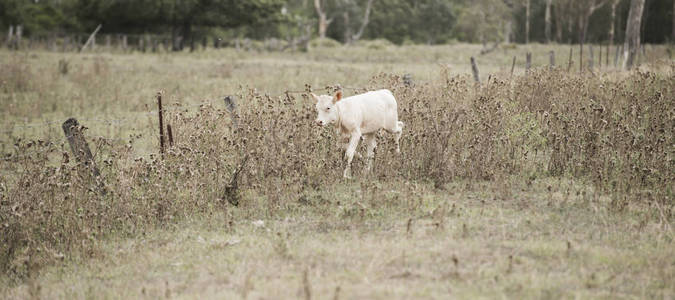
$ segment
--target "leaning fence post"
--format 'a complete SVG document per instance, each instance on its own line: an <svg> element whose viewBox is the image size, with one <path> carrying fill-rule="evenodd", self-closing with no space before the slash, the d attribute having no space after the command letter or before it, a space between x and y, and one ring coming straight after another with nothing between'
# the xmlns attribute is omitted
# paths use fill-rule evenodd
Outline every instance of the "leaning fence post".
<svg viewBox="0 0 675 300"><path fill-rule="evenodd" d="M598 68L601 69L602 69L602 48L600 45L599 49L598 54L599 52Z"/></svg>
<svg viewBox="0 0 675 300"><path fill-rule="evenodd" d="M94 31L89 37L85 43L80 50L80 52L84 51L87 47L87 46L91 44L95 39L96 34L98 33L102 26L102 24L99 24Z"/></svg>
<svg viewBox="0 0 675 300"><path fill-rule="evenodd" d="M549 62L550 70L553 70L555 66L555 53L554 51L550 51L549 54Z"/></svg>
<svg viewBox="0 0 675 300"><path fill-rule="evenodd" d="M511 76L513 75L516 62L516 56L513 56L511 71Z"/></svg>
<svg viewBox="0 0 675 300"><path fill-rule="evenodd" d="M62 124L62 128L71 148L71 150L77 161L85 165L89 169L97 180L100 176L100 172L96 165L92 154L82 132L82 128L75 118L70 118ZM106 193L102 182L99 182L99 187L102 194Z"/></svg>
<svg viewBox="0 0 675 300"><path fill-rule="evenodd" d="M470 59L472 70L473 75L476 82L476 83L480 84L481 83L480 80L479 73L478 69L477 64L474 57L472 56Z"/></svg>
<svg viewBox="0 0 675 300"><path fill-rule="evenodd" d="M526 55L526 73L530 71L531 65L531 60L532 56L531 52L527 52Z"/></svg>
<svg viewBox="0 0 675 300"><path fill-rule="evenodd" d="M159 127L160 147L160 152L163 159L165 150L164 143L165 139L164 135L163 122L163 115L162 100L162 96L161 92L158 92L157 95L158 107Z"/></svg>

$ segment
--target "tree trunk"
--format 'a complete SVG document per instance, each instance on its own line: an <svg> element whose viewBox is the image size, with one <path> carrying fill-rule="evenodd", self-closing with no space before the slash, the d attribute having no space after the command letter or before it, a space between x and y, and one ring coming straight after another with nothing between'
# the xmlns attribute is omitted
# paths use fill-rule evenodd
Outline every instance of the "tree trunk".
<svg viewBox="0 0 675 300"><path fill-rule="evenodd" d="M326 14L322 9L321 4L321 0L314 0L314 4L317 14L319 18L318 30L319 36L322 39L326 37L327 28L332 21L332 19L328 20Z"/></svg>
<svg viewBox="0 0 675 300"><path fill-rule="evenodd" d="M513 21L509 20L505 23L504 30L504 42L505 44L509 44L511 42L512 28L512 22Z"/></svg>
<svg viewBox="0 0 675 300"><path fill-rule="evenodd" d="M613 0L611 7L610 29L609 32L609 46L613 45L614 41L615 34L616 12L616 8L620 0Z"/></svg>
<svg viewBox="0 0 675 300"><path fill-rule="evenodd" d="M355 41L360 39L361 38L363 34L365 29L369 22L369 16L371 12L373 0L368 0L366 7L364 16L363 21L358 31L355 35L352 36L351 41Z"/></svg>
<svg viewBox="0 0 675 300"><path fill-rule="evenodd" d="M672 37L672 41L675 42L675 1L673 1L673 9L671 13L672 13L672 31L671 33Z"/></svg>
<svg viewBox="0 0 675 300"><path fill-rule="evenodd" d="M343 14L343 21L345 29L344 36L344 42L345 44L349 44L353 41L351 41L352 35L352 30L351 30L349 14L347 11L344 11Z"/></svg>
<svg viewBox="0 0 675 300"><path fill-rule="evenodd" d="M551 42L551 9L552 1L554 0L546 0L545 19L545 34L546 42L549 43Z"/></svg>
<svg viewBox="0 0 675 300"><path fill-rule="evenodd" d="M558 3L555 7L555 11L556 31L556 41L557 43L561 43L563 38L563 22L562 11L561 6L563 5L558 2Z"/></svg>
<svg viewBox="0 0 675 300"><path fill-rule="evenodd" d="M525 35L525 43L528 44L529 44L530 29L530 0L526 0L526 9Z"/></svg>
<svg viewBox="0 0 675 300"><path fill-rule="evenodd" d="M631 0L630 8L626 26L624 48L624 59L623 68L627 70L631 69L636 56L640 47L640 36L641 22L645 1L646 0Z"/></svg>
<svg viewBox="0 0 675 300"><path fill-rule="evenodd" d="M14 28L11 24L9 27L6 43L7 47L10 48L12 47L13 36Z"/></svg>

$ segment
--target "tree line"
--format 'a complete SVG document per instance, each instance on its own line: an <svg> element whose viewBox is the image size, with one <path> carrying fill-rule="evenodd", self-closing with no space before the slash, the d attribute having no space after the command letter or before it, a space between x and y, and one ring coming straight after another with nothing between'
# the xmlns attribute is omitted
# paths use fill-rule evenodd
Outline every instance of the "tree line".
<svg viewBox="0 0 675 300"><path fill-rule="evenodd" d="M479 43L526 43L533 42L582 43L620 43L625 40L632 0L286 0L25 0L2 0L0 4L0 28L8 29L20 25L24 36L42 36L78 32L90 32L102 23L101 33L152 34L170 35L174 39L186 40L207 37L245 37L257 39L270 38L287 39L321 37L329 38L345 43L351 43L360 39L386 39L394 43L439 44L457 41ZM642 4L640 27L637 29L643 43L662 43L675 40L675 0L639 0Z"/></svg>

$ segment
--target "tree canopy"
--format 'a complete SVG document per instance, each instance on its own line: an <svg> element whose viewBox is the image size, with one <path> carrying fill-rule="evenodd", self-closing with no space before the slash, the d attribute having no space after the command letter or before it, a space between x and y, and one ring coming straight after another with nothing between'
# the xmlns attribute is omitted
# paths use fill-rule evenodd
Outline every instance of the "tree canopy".
<svg viewBox="0 0 675 300"><path fill-rule="evenodd" d="M364 39L384 38L396 43L446 43L454 40L484 43L506 41L524 42L528 32L530 41L545 42L549 40L561 43L578 42L582 39L587 42L606 42L611 35L608 29L612 23L615 29L614 41L622 41L629 8L630 0L370 0L279 0L1 0L0 5L0 29L21 24L25 35L43 35L67 32L90 32L99 24L103 24L102 33L142 33L179 35L185 38L195 35L206 36L216 32L231 31L254 38L273 37L286 39L301 34L306 26L311 26L316 35L319 20L315 4L319 2L325 14L326 37L347 42L360 30ZM671 32L673 17L673 0L646 0L641 31L644 43L663 43L675 36ZM617 3L615 8L616 18L611 17L612 1ZM545 17L548 7L550 18ZM545 28L549 30L547 39Z"/></svg>

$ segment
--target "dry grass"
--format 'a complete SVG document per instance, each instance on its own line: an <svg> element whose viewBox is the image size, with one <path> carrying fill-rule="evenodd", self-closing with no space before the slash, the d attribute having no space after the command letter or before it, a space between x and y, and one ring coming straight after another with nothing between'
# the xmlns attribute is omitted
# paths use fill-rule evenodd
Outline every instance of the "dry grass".
<svg viewBox="0 0 675 300"><path fill-rule="evenodd" d="M228 296L330 297L339 285L342 297L440 297L444 295L534 297L673 297L673 149L675 64L657 57L663 48L653 49L651 59L658 62L631 73L601 72L580 74L538 68L523 76L510 76L499 63L485 66L491 77L478 87L469 76L448 66L447 60L462 61L479 48L470 45L443 47L319 49L304 56L289 54L255 54L210 51L194 56L100 54L80 56L45 53L0 54L9 66L0 72L5 131L0 169L0 269L11 296L21 297L37 293L51 297ZM333 130L317 130L308 91L332 92L334 83L361 89L388 88L397 96L401 118L406 124L400 157L393 153L391 138L380 136L374 172L365 178L344 182L340 178L342 162ZM22 128L21 123L64 118L72 114L82 119L109 192L101 197L92 178L74 163L57 124ZM168 121L176 132L176 143L162 160L157 154L153 94L160 88L169 100ZM232 173L247 153L251 158L241 173L239 207L228 204L224 191ZM220 96L237 95L239 127L235 128ZM533 46L536 59L551 49L563 51L566 47ZM511 53L504 51L484 59L510 61ZM414 86L404 85L401 74L413 73ZM304 93L283 95L285 89L305 89ZM68 72L62 72L61 59L68 61ZM357 161L354 169L358 177L362 162ZM260 218L266 227L250 225ZM121 122L100 121L125 117ZM184 106L204 102L199 108Z"/></svg>

